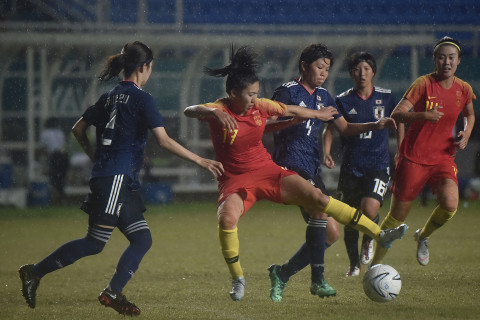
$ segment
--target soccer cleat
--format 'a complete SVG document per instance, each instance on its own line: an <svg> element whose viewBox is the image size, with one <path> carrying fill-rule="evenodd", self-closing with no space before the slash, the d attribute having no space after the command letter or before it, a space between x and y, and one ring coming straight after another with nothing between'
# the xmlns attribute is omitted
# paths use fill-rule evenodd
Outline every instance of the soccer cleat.
<svg viewBox="0 0 480 320"><path fill-rule="evenodd" d="M425 266L429 263L428 239L420 237L420 232L421 234L422 229L417 229L414 235L415 241L417 241L417 260L420 265Z"/></svg>
<svg viewBox="0 0 480 320"><path fill-rule="evenodd" d="M361 249L360 260L362 265L366 265L370 263L372 259L374 254L373 241L372 239L368 239L370 240L363 241L362 244Z"/></svg>
<svg viewBox="0 0 480 320"><path fill-rule="evenodd" d="M322 276L322 278L320 282L312 282L310 289L311 294L319 296L321 298L333 296L336 296L336 290L331 287L326 281Z"/></svg>
<svg viewBox="0 0 480 320"><path fill-rule="evenodd" d="M280 267L279 265L273 264L266 270L270 271L269 276L271 282L270 297L272 301L277 302L281 302L281 301L283 297L283 292L287 282L283 282L280 278L278 274Z"/></svg>
<svg viewBox="0 0 480 320"><path fill-rule="evenodd" d="M36 304L36 291L38 287L40 282L40 278L34 276L32 272L33 264L27 264L21 266L18 271L20 278L22 282L22 294L30 308L35 308Z"/></svg>
<svg viewBox="0 0 480 320"><path fill-rule="evenodd" d="M100 294L98 298L99 302L106 307L111 307L120 314L125 315L131 316L135 316L140 315L141 311L136 305L128 301L126 297L121 293L115 293L107 288L105 288Z"/></svg>
<svg viewBox="0 0 480 320"><path fill-rule="evenodd" d="M237 277L232 279L232 288L229 293L232 299L232 300L237 301L242 300L244 296L245 287L246 285L245 278L243 277Z"/></svg>
<svg viewBox="0 0 480 320"><path fill-rule="evenodd" d="M345 276L348 277L352 277L359 276L361 269L361 268L355 265L351 265L348 270Z"/></svg>
<svg viewBox="0 0 480 320"><path fill-rule="evenodd" d="M402 238L403 236L406 232L408 228L407 224L402 224L398 226L398 227L381 231L379 236L380 238L378 242L378 244L382 247L386 249L390 248L392 245L394 240Z"/></svg>

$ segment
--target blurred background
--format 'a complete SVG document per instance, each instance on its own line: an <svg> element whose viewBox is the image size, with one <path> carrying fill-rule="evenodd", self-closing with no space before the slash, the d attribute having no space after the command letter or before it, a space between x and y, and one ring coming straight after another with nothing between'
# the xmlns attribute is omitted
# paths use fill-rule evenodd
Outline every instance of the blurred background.
<svg viewBox="0 0 480 320"><path fill-rule="evenodd" d="M155 56L153 74L144 89L152 94L167 123L168 134L191 150L205 157L214 157L206 125L183 116L183 109L189 105L212 101L225 95L223 81L202 74L203 66L220 67L228 63L231 46L252 45L260 55L261 96L270 98L275 88L297 76L299 54L306 44L324 42L334 54L335 61L324 87L334 96L352 87L345 60L354 50L370 51L377 59L377 73L373 84L391 89L399 100L414 79L433 70L432 47L437 40L446 35L457 38L463 45L462 60L456 75L471 84L477 96L480 92L480 5L478 0L449 1L399 0L394 2L387 0L300 1L296 0L103 0L0 0L0 204L20 206L60 204L78 200L88 192L88 179L91 165L70 133L71 128L87 107L119 79L103 84L96 80L107 58L120 50L125 43L136 40L143 41L153 49ZM207 198L216 199L216 181L206 172L159 149L153 142L149 141L142 178L147 203L161 203ZM477 122L467 149L457 154L461 195L466 198L477 199L480 190L479 169L480 136ZM323 169L324 179L328 189L336 189L338 170ZM48 160L55 154L66 158L62 165L49 169ZM268 149L272 138L265 136L265 143ZM392 132L392 155L396 148ZM478 102L474 102L476 115L479 111Z"/></svg>

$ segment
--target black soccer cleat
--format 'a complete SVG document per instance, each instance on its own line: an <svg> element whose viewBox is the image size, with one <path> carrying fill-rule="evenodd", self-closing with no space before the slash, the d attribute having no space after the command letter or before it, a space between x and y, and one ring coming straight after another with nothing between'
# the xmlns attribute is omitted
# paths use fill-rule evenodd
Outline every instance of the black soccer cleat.
<svg viewBox="0 0 480 320"><path fill-rule="evenodd" d="M103 306L113 308L114 310L123 315L134 316L140 315L141 311L136 305L128 301L126 297L121 293L116 293L106 288L99 295L98 299Z"/></svg>
<svg viewBox="0 0 480 320"><path fill-rule="evenodd" d="M40 282L40 278L34 276L32 272L33 264L25 264L27 265L22 265L18 271L20 278L22 282L22 294L30 308L35 308L36 304L36 291L38 287Z"/></svg>

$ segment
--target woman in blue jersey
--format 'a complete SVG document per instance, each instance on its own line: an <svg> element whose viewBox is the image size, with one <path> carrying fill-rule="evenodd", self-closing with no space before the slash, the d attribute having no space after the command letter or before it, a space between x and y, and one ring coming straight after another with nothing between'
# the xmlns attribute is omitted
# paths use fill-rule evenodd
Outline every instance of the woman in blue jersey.
<svg viewBox="0 0 480 320"><path fill-rule="evenodd" d="M359 209L378 225L379 217L378 213L390 179L389 132L386 130L369 131L361 134L341 137L342 149L342 162L337 190L339 199L352 206ZM348 70L355 83L354 87L342 93L336 97L336 104L346 120L352 123L362 123L376 121L391 114L396 105L395 98L389 89L384 89L373 85L373 79L376 73L376 63L374 58L369 52L356 52L349 57ZM358 248L359 231L345 225L344 232L344 239L350 264L346 274L347 277L358 276L361 270L361 264L365 265L371 262L373 254L373 240L367 235L363 235L360 255ZM323 134L324 164L329 168L334 168L335 164L330 153L332 142L332 132L334 124L329 124Z"/></svg>
<svg viewBox="0 0 480 320"><path fill-rule="evenodd" d="M100 76L100 81L106 81L123 71L123 80L108 92L103 94L95 104L87 109L71 130L85 152L94 163L90 180L90 191L81 208L89 214L88 231L85 237L66 243L38 263L23 265L19 271L22 284L22 293L29 306L35 309L36 299L36 292L41 278L47 274L69 265L83 257L100 253L109 239L116 226L123 233L130 243L118 262L115 272L109 284L100 294L98 298L101 304L112 308L123 315L138 315L141 311L136 305L128 301L122 293L124 287L138 268L140 262L152 243L151 233L143 215L145 208L139 195L139 172L143 163L145 144L150 130L161 147L184 159L191 161L218 176L223 173L222 163L202 158L186 149L169 137L164 128L164 120L158 111L151 95L140 88L148 81L152 71L153 54L149 46L137 41L125 44L120 54L111 56ZM93 125L96 129L96 150L86 134L87 129Z"/></svg>
<svg viewBox="0 0 480 320"><path fill-rule="evenodd" d="M336 295L336 291L326 281L324 277L324 252L326 247L334 243L339 236L338 223L323 212L308 213L301 208L302 213L307 224L306 235L306 241L296 253L283 265L272 265L268 268L271 282L270 296L272 300L278 302L282 300L284 288L290 277L310 264L312 271L312 283L321 283L310 292L323 298ZM319 139L323 125L323 121L316 119L288 118L272 119L267 126L267 132L274 131L274 143L273 160L280 165L296 172L326 193L325 186L321 178ZM327 78L329 70L333 63L333 55L324 44L313 44L306 47L301 54L298 66L300 78L286 83L275 90L273 99L290 105L297 105L310 109L317 110L324 107L335 106L335 102L327 90L321 87ZM333 120L335 125L342 134L351 135L396 125L391 118L382 118L372 122L361 124L350 124L340 115L336 115Z"/></svg>

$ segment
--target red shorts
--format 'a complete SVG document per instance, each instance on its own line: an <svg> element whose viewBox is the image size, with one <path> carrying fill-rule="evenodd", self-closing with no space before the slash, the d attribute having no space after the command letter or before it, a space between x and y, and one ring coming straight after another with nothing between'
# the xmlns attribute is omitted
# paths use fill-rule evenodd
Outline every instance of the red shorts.
<svg viewBox="0 0 480 320"><path fill-rule="evenodd" d="M257 200L266 199L278 203L283 203L281 195L281 182L284 177L291 175L297 174L297 173L283 168L277 165L261 167L263 168L243 174L236 175L229 173L225 173L220 178L218 186L219 193L218 206L229 196L236 193L243 199L244 207L244 214Z"/></svg>
<svg viewBox="0 0 480 320"><path fill-rule="evenodd" d="M391 189L396 198L402 201L411 201L415 199L421 191L426 183L432 191L435 190L435 187L438 182L445 179L453 179L458 185L457 174L457 167L453 158L444 161L435 165L424 165L413 162L404 157L400 157L397 162Z"/></svg>

